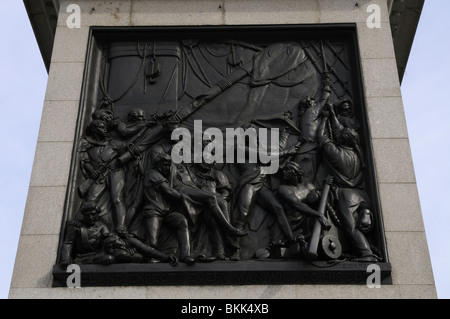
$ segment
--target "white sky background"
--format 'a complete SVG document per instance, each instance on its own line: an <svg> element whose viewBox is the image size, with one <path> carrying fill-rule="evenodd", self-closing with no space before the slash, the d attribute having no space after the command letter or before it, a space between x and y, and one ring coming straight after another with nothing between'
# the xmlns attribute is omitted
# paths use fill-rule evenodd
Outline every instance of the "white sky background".
<svg viewBox="0 0 450 319"><path fill-rule="evenodd" d="M440 299L450 299L450 238L449 234L450 218L450 80L450 18L450 0L427 0L422 15L402 86L402 91L410 141L423 216L438 294ZM28 189L47 82L47 74L26 12L21 0L12 1L8 0L0 18L0 111L0 243L0 299L7 299L12 275Z"/></svg>

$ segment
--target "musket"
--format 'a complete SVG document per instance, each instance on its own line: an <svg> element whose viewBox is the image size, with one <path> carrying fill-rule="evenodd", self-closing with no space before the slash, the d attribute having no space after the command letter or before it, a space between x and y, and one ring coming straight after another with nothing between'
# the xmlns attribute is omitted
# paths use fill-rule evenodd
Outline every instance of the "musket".
<svg viewBox="0 0 450 319"><path fill-rule="evenodd" d="M324 69L324 73L329 73L328 63L326 59L325 50L324 51L323 41L321 41L321 53L323 61ZM331 88L332 84L331 81L328 77L328 83L327 83ZM325 103L328 103L330 98L329 95Z"/></svg>
<svg viewBox="0 0 450 319"><path fill-rule="evenodd" d="M322 230L322 226L319 220L315 220L310 241L309 244L307 254L307 259L314 260L318 258L318 248L320 240ZM318 212L321 216L324 216L327 205L328 195L331 187L328 182L330 178L328 175L325 183L319 205Z"/></svg>
<svg viewBox="0 0 450 319"><path fill-rule="evenodd" d="M323 62L324 68L324 72L327 73L328 73L328 64L326 60L325 52L323 44L323 41L321 41L321 51Z"/></svg>
<svg viewBox="0 0 450 319"><path fill-rule="evenodd" d="M315 68L321 73L322 73L322 71L318 64L316 59L313 56L309 50L306 45L302 40L301 43L303 49L307 56L311 61Z"/></svg>
<svg viewBox="0 0 450 319"><path fill-rule="evenodd" d="M83 198L89 190L92 184L99 182L102 179L106 177L112 165L118 162L123 166L130 161L139 157L148 147L148 145L141 145L142 140L146 138L147 132L153 127L158 125L158 123L163 123L177 115L177 111L168 111L161 115L156 115L147 121L148 126L145 127L141 130L129 140L127 142L127 149L124 153L116 155L106 163L101 166L101 170L98 178L96 179L89 178L82 182L78 187L78 192L80 197ZM154 139L159 139L164 131L160 128L156 128L158 131ZM165 124L161 124L163 127Z"/></svg>
<svg viewBox="0 0 450 319"><path fill-rule="evenodd" d="M323 41L321 41L321 53L323 60L324 68L324 72L327 73L329 72L328 63L326 59L325 51L323 43ZM333 139L333 136L330 122L331 121L327 120L329 134L331 139ZM330 98L329 95L325 103L329 103ZM328 82L330 82L329 84L331 87L331 81Z"/></svg>
<svg viewBox="0 0 450 319"><path fill-rule="evenodd" d="M310 50L307 48L306 44L302 41L301 40L301 44L304 51L307 56L319 73L327 72L322 70L317 61L314 57ZM330 87L337 97L339 94L335 86L331 83L329 83ZM312 47L315 48L315 47L311 44Z"/></svg>
<svg viewBox="0 0 450 319"><path fill-rule="evenodd" d="M323 42L321 42L321 50L319 50L314 44L310 44L317 53L322 55L323 59L324 67L325 72L331 72L336 78L342 86L346 92L347 93L351 96L353 96L353 93L351 89L335 70L333 66L329 65L331 64L326 61L324 50ZM333 48L329 45L329 47L336 56L342 61L342 60ZM336 96L338 96L339 98L339 96L334 89ZM346 65L344 66L348 69Z"/></svg>
<svg viewBox="0 0 450 319"><path fill-rule="evenodd" d="M121 165L130 160L139 156L140 149L132 146L139 140L145 137L145 132L149 129L148 126L155 125L153 121L162 119L168 116L168 113L157 118L146 120L147 126L142 129L129 140L127 142L127 151L121 155L117 154L104 164L100 165L99 176L95 179L89 178L82 182L78 187L78 192L81 198L88 192L92 184L97 183L106 177L109 172L111 167L119 161Z"/></svg>

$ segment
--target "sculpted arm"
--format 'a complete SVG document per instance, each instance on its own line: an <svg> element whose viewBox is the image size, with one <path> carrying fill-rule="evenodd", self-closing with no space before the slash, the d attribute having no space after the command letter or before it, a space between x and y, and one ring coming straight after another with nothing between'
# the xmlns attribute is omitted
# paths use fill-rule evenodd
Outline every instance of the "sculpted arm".
<svg viewBox="0 0 450 319"><path fill-rule="evenodd" d="M163 193L167 195L171 198L175 200L177 200L181 199L182 195L175 189L171 187L167 181L164 181L159 185L158 190L162 193Z"/></svg>
<svg viewBox="0 0 450 319"><path fill-rule="evenodd" d="M294 192L287 187L280 186L278 193L279 195L289 206L303 214L310 217L320 217L320 214L315 210L311 208L306 204L301 201L295 194Z"/></svg>

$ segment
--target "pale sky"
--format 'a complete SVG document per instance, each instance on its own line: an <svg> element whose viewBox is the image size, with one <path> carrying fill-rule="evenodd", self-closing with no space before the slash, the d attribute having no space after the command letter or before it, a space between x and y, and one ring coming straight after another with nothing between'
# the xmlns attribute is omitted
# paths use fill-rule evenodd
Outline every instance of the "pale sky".
<svg viewBox="0 0 450 319"><path fill-rule="evenodd" d="M450 71L450 37L448 33L450 29L450 0L428 0L425 5L402 85L403 100L422 212L438 295L440 299L450 299L450 237L447 232L450 225L450 100L448 96L450 85L448 78ZM7 299L12 275L31 173L47 81L47 74L32 30L22 2L23 1L7 1L0 22L0 71L2 75L0 79L0 103L2 118L0 129L0 215L2 219L0 235L2 244L0 250L0 299Z"/></svg>

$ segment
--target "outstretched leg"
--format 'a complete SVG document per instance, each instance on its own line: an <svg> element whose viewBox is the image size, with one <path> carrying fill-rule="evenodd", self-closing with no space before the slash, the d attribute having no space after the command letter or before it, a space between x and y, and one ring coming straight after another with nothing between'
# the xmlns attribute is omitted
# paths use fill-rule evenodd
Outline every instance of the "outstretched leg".
<svg viewBox="0 0 450 319"><path fill-rule="evenodd" d="M198 189L193 188L189 187L185 187L182 191L185 195L189 196L193 200L199 202L207 206L213 214L213 215L221 226L224 227L227 232L231 235L238 237L245 236L246 233L235 228L229 221L224 213L221 209L218 203L216 196L212 193Z"/></svg>
<svg viewBox="0 0 450 319"><path fill-rule="evenodd" d="M263 207L270 213L275 214L275 217L280 228L286 237L290 242L293 242L295 238L282 206L278 200L273 192L267 187L263 187L259 193L257 197L257 202Z"/></svg>
<svg viewBox="0 0 450 319"><path fill-rule="evenodd" d="M171 227L175 228L176 230L180 251L179 257L180 261L188 263L195 263L194 259L190 257L191 253L191 239L188 224L186 217L179 213L173 212L166 216L165 222Z"/></svg>

